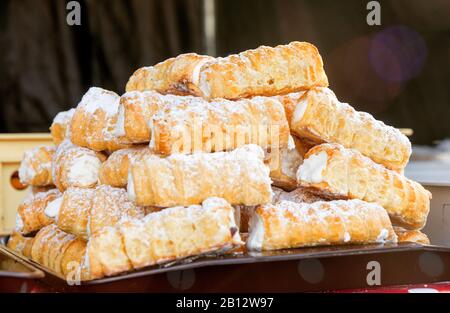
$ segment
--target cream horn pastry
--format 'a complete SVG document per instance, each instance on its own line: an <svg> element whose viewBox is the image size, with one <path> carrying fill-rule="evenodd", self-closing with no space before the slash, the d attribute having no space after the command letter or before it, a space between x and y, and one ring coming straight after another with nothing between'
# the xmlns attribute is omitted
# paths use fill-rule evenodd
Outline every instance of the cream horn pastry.
<svg viewBox="0 0 450 313"><path fill-rule="evenodd" d="M254 145L247 145L230 152L202 153L197 153L190 155L176 154L163 158L150 154L133 164L129 173L128 188L129 197L138 205L143 206L169 207L177 205L184 205L199 204L209 197L220 197L235 205L241 204L250 206L259 204L268 203L272 200L271 182L268 168L264 163L264 153L261 147Z"/></svg>
<svg viewBox="0 0 450 313"><path fill-rule="evenodd" d="M35 148L25 152L19 168L19 174L20 182L25 185L29 185L38 187L53 186L52 171L52 160L56 150L56 146L39 146Z"/></svg>
<svg viewBox="0 0 450 313"><path fill-rule="evenodd" d="M95 87L91 87L83 97L76 109L72 118L70 128L70 138L73 143L79 146L88 148L95 151L115 151L128 147L122 142L122 138L115 136L113 133L117 123L120 97L114 92Z"/></svg>
<svg viewBox="0 0 450 313"><path fill-rule="evenodd" d="M330 202L299 203L284 201L274 204L267 204L258 207L251 219L249 237L247 243L247 249L259 251L327 245L350 244L361 244L397 242L397 238L392 226L388 215L384 209L379 205L358 200L335 200Z"/></svg>
<svg viewBox="0 0 450 313"><path fill-rule="evenodd" d="M13 231L13 232L9 238L7 243L7 247L12 250L19 253L28 258L32 257L31 256L31 248L33 244L34 240L34 237L26 237L16 231Z"/></svg>
<svg viewBox="0 0 450 313"><path fill-rule="evenodd" d="M119 273L152 265L159 264L194 256L213 253L222 253L242 245L237 226L234 219L233 208L224 199L216 198L208 198L200 205L195 205L187 207L174 207L150 214L142 219L130 219L121 223L114 227L106 227L92 236L89 240L85 262L85 271L91 279L114 275Z"/></svg>
<svg viewBox="0 0 450 313"><path fill-rule="evenodd" d="M191 53L180 55L162 62L154 66L141 68L134 73L127 83L126 90L131 91L155 90L161 93L168 93L182 95L192 95L210 99L218 98L237 99L255 96L270 96L309 89L315 86L328 86L328 80L323 67L323 61L316 47L308 42L291 42L290 44L273 47L262 46L253 50L249 50L223 58L214 58Z"/></svg>
<svg viewBox="0 0 450 313"><path fill-rule="evenodd" d="M52 139L55 145L58 145L66 139L70 139L70 126L72 118L76 110L72 108L72 109L58 113L55 117L50 128Z"/></svg>
<svg viewBox="0 0 450 313"><path fill-rule="evenodd" d="M53 224L51 224L40 230L36 235L31 250L31 256L32 260L52 270L57 273L62 274L64 277L71 272L77 272L81 266L85 255L86 247L86 242L73 235L66 233Z"/></svg>
<svg viewBox="0 0 450 313"><path fill-rule="evenodd" d="M304 162L299 168L297 174L297 179L300 186L307 187L320 195L350 199L360 199L365 201L378 203L386 209L395 225L404 227L408 229L420 229L425 225L430 206L431 193L425 189L418 183L408 179L399 173L387 169L355 150L345 148L341 145L335 144L324 144L314 147L306 154Z"/></svg>
<svg viewBox="0 0 450 313"><path fill-rule="evenodd" d="M58 189L53 189L46 192L42 192L34 194L30 193L18 207L18 213L16 221L16 231L22 234L29 234L34 232L54 222L46 216L44 212L48 204L59 197L60 197L60 193Z"/></svg>
<svg viewBox="0 0 450 313"><path fill-rule="evenodd" d="M147 91L141 92L136 91L132 92L128 92L121 96L118 112L118 119L113 134L117 137L123 137L127 142L134 143L148 143L150 140L150 131L149 122L155 114L166 106L171 104L178 99L184 99L169 95L164 96L154 91Z"/></svg>
<svg viewBox="0 0 450 313"><path fill-rule="evenodd" d="M294 190L286 191L282 189L275 186L272 186L273 195L272 199L272 203L275 204L282 201L290 201L300 203L311 203L319 201L325 201L326 199L318 196L306 189L300 187ZM236 220L239 225L239 229L241 233L247 233L249 228L249 222L257 206L253 206L235 205Z"/></svg>
<svg viewBox="0 0 450 313"><path fill-rule="evenodd" d="M400 242L410 242L428 245L430 244L430 241L427 235L419 230L408 230L401 227L394 227L394 230L397 235L399 243Z"/></svg>
<svg viewBox="0 0 450 313"><path fill-rule="evenodd" d="M171 104L156 113L150 120L151 137L150 146L155 152L166 155L177 153L210 152L229 151L247 144L256 144L265 149L272 148L272 149L287 148L290 132L283 105L276 99L268 97L258 97L233 101L222 99L208 101L198 97L162 96L174 98Z"/></svg>
<svg viewBox="0 0 450 313"><path fill-rule="evenodd" d="M355 111L350 105L339 101L331 90L327 88L315 88L305 93L293 94L279 97L284 104L289 120L291 131L297 136L308 139L317 143L339 143L345 147L357 150L374 161L390 169L401 172L407 164L411 154L411 144L407 137L398 130L375 119L368 113Z"/></svg>
<svg viewBox="0 0 450 313"><path fill-rule="evenodd" d="M99 173L99 180L100 184L106 184L114 187L123 188L127 186L129 168L132 163L139 159L146 154L150 154L151 152L148 146L139 146L133 148L118 150L111 154L105 162L101 165Z"/></svg>
<svg viewBox="0 0 450 313"><path fill-rule="evenodd" d="M53 159L52 170L52 174L54 183L62 192L70 187L90 188L95 187L98 183L98 178L101 165L106 158L103 154L94 152L94 151L74 145L68 140L66 140L59 145Z"/></svg>
<svg viewBox="0 0 450 313"><path fill-rule="evenodd" d="M144 218L147 209L135 206L132 202L128 200L126 190L105 185L101 185L93 189L77 188L68 188L58 202L48 206L45 213L48 217L54 219L57 226L62 230L84 239L88 239L93 234L105 227L114 225L124 218Z"/></svg>
<svg viewBox="0 0 450 313"><path fill-rule="evenodd" d="M270 176L273 182L273 185L287 190L294 190L297 186L296 174L298 167L302 164L304 155L312 146L310 143L293 136L290 136L290 140L287 147L276 149L278 148L272 149L266 153L266 158L265 163L270 167Z"/></svg>

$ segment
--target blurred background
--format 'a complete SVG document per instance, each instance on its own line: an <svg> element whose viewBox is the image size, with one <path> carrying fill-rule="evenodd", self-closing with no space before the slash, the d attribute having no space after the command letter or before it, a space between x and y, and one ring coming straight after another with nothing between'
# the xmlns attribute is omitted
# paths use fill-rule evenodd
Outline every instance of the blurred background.
<svg viewBox="0 0 450 313"><path fill-rule="evenodd" d="M142 66L151 65L178 54L188 52L223 56L263 45L285 44L293 40L308 41L316 45L321 52L331 87L341 101L350 102L356 109L367 111L389 124L401 128L413 128L414 134L410 139L416 144L432 144L450 136L450 0L401 0L381 1L381 26L369 26L366 21L368 1L360 0L103 0L81 0L81 26L67 26L66 0L1 0L0 5L0 132L46 132L56 112L75 107L89 86L97 86L123 93L126 82L133 71Z"/></svg>

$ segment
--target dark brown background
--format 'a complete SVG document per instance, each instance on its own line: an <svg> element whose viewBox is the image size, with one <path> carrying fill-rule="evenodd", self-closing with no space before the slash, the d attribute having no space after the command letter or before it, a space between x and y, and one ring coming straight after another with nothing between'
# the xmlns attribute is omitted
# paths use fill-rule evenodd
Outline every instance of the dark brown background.
<svg viewBox="0 0 450 313"><path fill-rule="evenodd" d="M397 127L410 127L414 129L413 143L426 144L450 136L450 0L403 0L381 1L382 26L368 26L366 22L366 0L216 0L217 55L222 56L263 45L275 45L297 40L310 41L318 47L322 55L331 86L341 100L349 102L357 108L371 112L378 118ZM180 53L191 52L205 53L206 49L203 30L203 0L80 0L82 8L82 25L69 27L66 23L66 0L1 0L0 8L0 132L46 131L56 112L75 106L89 86L95 85L122 93L126 82L131 73L140 66L153 64ZM386 49L376 50L380 33L389 34Z"/></svg>

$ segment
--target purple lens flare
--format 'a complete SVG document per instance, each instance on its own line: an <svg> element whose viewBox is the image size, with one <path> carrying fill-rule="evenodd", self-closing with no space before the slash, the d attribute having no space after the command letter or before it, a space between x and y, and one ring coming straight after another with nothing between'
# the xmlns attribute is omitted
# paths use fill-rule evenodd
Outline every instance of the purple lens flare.
<svg viewBox="0 0 450 313"><path fill-rule="evenodd" d="M420 34L411 28L404 26L391 26L375 35L371 41L369 53L369 60L374 70L380 78L388 82L405 82L414 78L420 73L425 64L427 58L428 52L426 44L424 40Z"/></svg>

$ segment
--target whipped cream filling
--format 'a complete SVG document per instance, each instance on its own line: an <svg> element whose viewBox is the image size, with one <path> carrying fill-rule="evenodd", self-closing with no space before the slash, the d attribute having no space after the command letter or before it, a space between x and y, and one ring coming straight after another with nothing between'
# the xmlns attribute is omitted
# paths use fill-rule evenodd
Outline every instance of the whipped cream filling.
<svg viewBox="0 0 450 313"><path fill-rule="evenodd" d="M191 77L193 85L194 84L198 84L198 83L200 79L200 71L204 64L210 61L210 60L211 59L207 58L202 59L204 60L198 61L197 65L194 68L192 72L192 77Z"/></svg>
<svg viewBox="0 0 450 313"><path fill-rule="evenodd" d="M262 219L259 215L254 212L250 220L249 225L249 235L247 243L247 248L250 250L262 251L265 230L264 229L264 224Z"/></svg>
<svg viewBox="0 0 450 313"><path fill-rule="evenodd" d="M134 185L134 181L132 173L131 169L130 171L129 169L128 176L127 191L129 200L133 202L137 201L136 200L136 197Z"/></svg>
<svg viewBox="0 0 450 313"><path fill-rule="evenodd" d="M389 233L387 229L383 228L380 232L376 240L376 242L381 243L387 242L386 241L389 235Z"/></svg>
<svg viewBox="0 0 450 313"><path fill-rule="evenodd" d="M68 176L68 180L71 185L76 185L80 187L88 187L97 183L101 162L97 157L90 155L82 155L75 159L71 166L69 170Z"/></svg>
<svg viewBox="0 0 450 313"><path fill-rule="evenodd" d="M327 152L323 151L317 154L314 154L305 159L298 169L297 174L297 180L309 183L321 183L323 180L323 172L327 166L328 158Z"/></svg>
<svg viewBox="0 0 450 313"><path fill-rule="evenodd" d="M303 101L298 102L295 108L294 113L292 117L292 123L296 123L300 121L303 117L306 111L308 104L306 100L301 100Z"/></svg>
<svg viewBox="0 0 450 313"><path fill-rule="evenodd" d="M54 219L56 222L58 219L58 217L60 209L62 205L62 203L63 197L61 196L48 203L44 211L45 215L50 218Z"/></svg>

